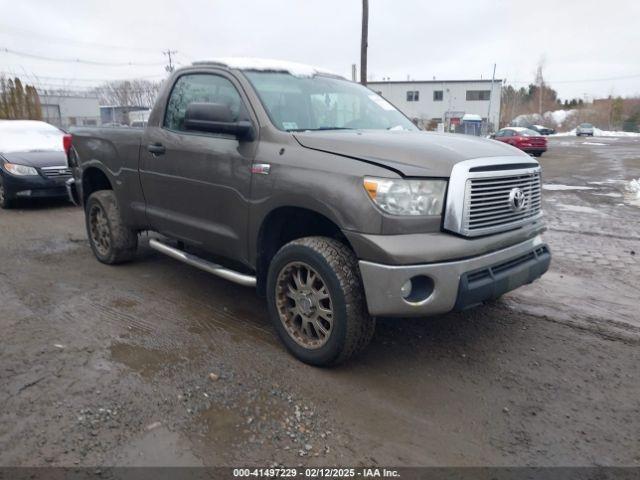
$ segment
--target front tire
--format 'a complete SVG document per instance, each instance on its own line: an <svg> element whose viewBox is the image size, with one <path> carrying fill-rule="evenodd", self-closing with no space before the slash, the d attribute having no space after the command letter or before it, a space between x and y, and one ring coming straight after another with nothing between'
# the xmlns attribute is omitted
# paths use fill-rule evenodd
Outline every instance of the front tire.
<svg viewBox="0 0 640 480"><path fill-rule="evenodd" d="M278 251L270 264L267 281L267 297L270 316L279 336L287 348L296 358L311 365L322 366L336 365L349 359L365 348L372 338L375 328L375 321L367 312L357 260L353 252L337 240L325 237L305 237L288 243Z"/></svg>
<svg viewBox="0 0 640 480"><path fill-rule="evenodd" d="M118 264L132 260L135 255L138 241L137 232L127 227L122 220L115 195L112 190L103 190L92 193L88 198L85 211L87 233L92 251L99 261L106 264Z"/></svg>
<svg viewBox="0 0 640 480"><path fill-rule="evenodd" d="M12 206L12 200L9 196L8 192L5 190L4 186L4 182L2 178L0 176L0 208L5 209L10 209Z"/></svg>

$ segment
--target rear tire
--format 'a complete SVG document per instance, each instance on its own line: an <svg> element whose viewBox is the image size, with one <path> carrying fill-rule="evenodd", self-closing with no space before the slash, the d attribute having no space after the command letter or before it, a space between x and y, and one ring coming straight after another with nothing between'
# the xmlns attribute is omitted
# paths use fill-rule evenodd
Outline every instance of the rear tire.
<svg viewBox="0 0 640 480"><path fill-rule="evenodd" d="M357 260L353 252L337 240L325 237L305 237L288 243L277 252L270 264L267 281L267 297L270 316L279 336L289 351L302 362L317 366L330 366L339 364L354 356L366 347L373 336L376 321L367 312Z"/></svg>
<svg viewBox="0 0 640 480"><path fill-rule="evenodd" d="M85 209L86 227L90 245L94 254L99 261L106 264L118 264L132 260L135 255L138 241L137 232L126 226L122 220L115 195L112 190L102 190L92 193L89 197Z"/></svg>
<svg viewBox="0 0 640 480"><path fill-rule="evenodd" d="M4 187L4 183L2 177L0 177L0 208L5 209L10 209L12 206L12 200L9 196Z"/></svg>

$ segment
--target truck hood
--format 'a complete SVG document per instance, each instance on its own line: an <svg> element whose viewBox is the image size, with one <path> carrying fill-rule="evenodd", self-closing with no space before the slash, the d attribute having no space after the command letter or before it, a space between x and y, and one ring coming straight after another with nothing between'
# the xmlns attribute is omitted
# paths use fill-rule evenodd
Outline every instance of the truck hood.
<svg viewBox="0 0 640 480"><path fill-rule="evenodd" d="M458 162L474 158L504 156L512 156L529 158L527 154L505 143L461 134L446 134L418 131L338 130L340 131L312 131L295 133L294 136L303 147L340 155L372 163L391 169L404 176L422 176L449 177L454 165Z"/></svg>
<svg viewBox="0 0 640 480"><path fill-rule="evenodd" d="M38 168L54 166L60 166L67 165L67 161L66 152L62 151L44 151L22 152L12 152L4 153L0 152L0 157L4 158L7 162Z"/></svg>

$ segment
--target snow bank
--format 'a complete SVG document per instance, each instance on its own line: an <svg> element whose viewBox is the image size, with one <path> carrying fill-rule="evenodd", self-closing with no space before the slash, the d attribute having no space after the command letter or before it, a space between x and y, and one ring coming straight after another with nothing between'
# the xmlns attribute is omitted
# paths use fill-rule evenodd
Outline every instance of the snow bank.
<svg viewBox="0 0 640 480"><path fill-rule="evenodd" d="M558 184L543 184L542 188L545 190L554 191L564 191L585 190L593 190L595 187L579 186L573 186Z"/></svg>
<svg viewBox="0 0 640 480"><path fill-rule="evenodd" d="M544 123L551 124L556 127L561 127L568 120L576 114L577 110L573 109L571 110L562 110L548 111L541 115L537 113L527 114L520 115L513 119L511 123L518 126L528 126L528 125Z"/></svg>
<svg viewBox="0 0 640 480"><path fill-rule="evenodd" d="M244 57L224 57L210 60L213 62L226 64L229 68L244 70L264 71L285 72L298 77L311 77L317 74L327 74L335 76L340 76L330 71L317 67L300 63L280 60Z"/></svg>
<svg viewBox="0 0 640 480"><path fill-rule="evenodd" d="M599 137L640 137L640 133L636 132L612 131L608 131L594 128L594 136ZM576 136L576 129L567 132L563 132L557 133L551 136Z"/></svg>
<svg viewBox="0 0 640 480"><path fill-rule="evenodd" d="M566 120L575 115L576 110L557 110L555 111L549 111L544 114L545 119L551 120L554 123L559 127L563 124Z"/></svg>

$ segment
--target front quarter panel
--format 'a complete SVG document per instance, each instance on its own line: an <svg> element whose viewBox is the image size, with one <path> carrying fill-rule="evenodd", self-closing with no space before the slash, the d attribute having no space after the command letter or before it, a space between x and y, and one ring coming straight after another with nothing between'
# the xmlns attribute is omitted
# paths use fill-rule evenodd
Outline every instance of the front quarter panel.
<svg viewBox="0 0 640 480"><path fill-rule="evenodd" d="M269 213L280 207L296 207L309 209L325 216L343 230L347 230L378 234L382 232L383 217L368 197L363 185L363 177L368 176L376 176L398 178L396 174L386 169L344 157L308 149L292 143L284 146L281 142L271 142L265 141L260 143L255 162L270 164L269 175L254 174L252 178L252 202L250 216L250 240L249 251L253 254L252 262L255 262L256 244L261 225Z"/></svg>

